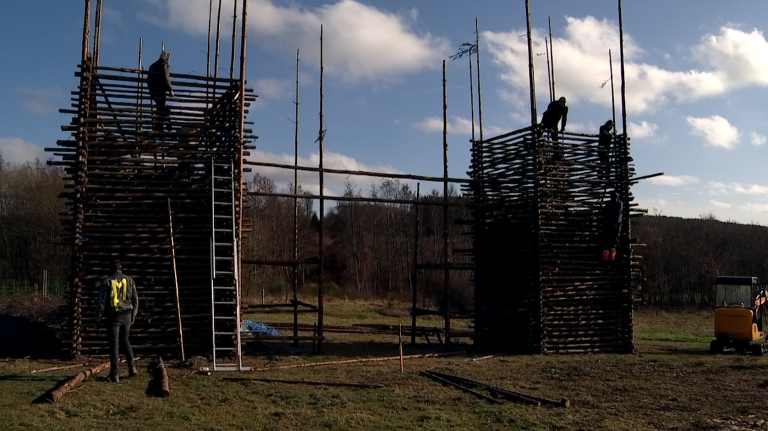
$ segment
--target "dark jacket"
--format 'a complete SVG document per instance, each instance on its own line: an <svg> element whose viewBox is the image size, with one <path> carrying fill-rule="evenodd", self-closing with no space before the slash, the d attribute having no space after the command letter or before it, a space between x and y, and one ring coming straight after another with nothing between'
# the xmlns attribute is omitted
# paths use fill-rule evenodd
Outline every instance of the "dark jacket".
<svg viewBox="0 0 768 431"><path fill-rule="evenodd" d="M612 132L612 126L604 125L599 128L599 137L598 144L601 150L607 150L610 146L613 140L614 136Z"/></svg>
<svg viewBox="0 0 768 431"><path fill-rule="evenodd" d="M106 310L107 316L113 316L126 313L131 313L131 319L134 320L138 311L138 297L134 281L131 277L125 275L119 270L114 273L100 282L100 289L99 298L97 304L96 316L99 320Z"/></svg>
<svg viewBox="0 0 768 431"><path fill-rule="evenodd" d="M150 93L165 95L166 92L172 91L172 86L170 78L170 67L167 61L162 59L159 59L150 66L147 77L147 85Z"/></svg>
<svg viewBox="0 0 768 431"><path fill-rule="evenodd" d="M606 203L603 209L603 215L606 225L611 226L620 226L621 224L623 212L623 203L618 200L614 200L613 198Z"/></svg>
<svg viewBox="0 0 768 431"><path fill-rule="evenodd" d="M557 100L556 101L550 102L542 118L542 123L546 128L555 129L562 118L561 130L564 130L567 122L568 106L561 106Z"/></svg>

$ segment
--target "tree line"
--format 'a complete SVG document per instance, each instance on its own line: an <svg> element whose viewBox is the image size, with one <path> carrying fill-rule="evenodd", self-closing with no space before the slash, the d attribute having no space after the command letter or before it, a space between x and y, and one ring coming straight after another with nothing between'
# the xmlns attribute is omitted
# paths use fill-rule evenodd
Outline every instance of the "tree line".
<svg viewBox="0 0 768 431"><path fill-rule="evenodd" d="M413 204L365 202L354 198L369 197L393 200L414 200L417 195L410 184L394 180L382 180L365 190L348 182L342 195L353 200L329 205L324 218L324 289L328 294L359 298L381 298L410 300L415 285L419 293L419 306L442 305L445 294L443 272L434 268L414 269L414 249L416 238L416 208ZM632 219L632 235L640 243L635 249L642 257L644 280L636 292L643 302L652 306L711 306L714 301L716 275L754 276L768 282L768 229L763 226L718 221L710 215L693 220L658 215ZM64 200L57 197L64 189L65 176L62 170L39 161L22 164L5 163L0 156L0 294L13 288L30 289L40 282L42 271L47 269L51 286L65 286L70 266L66 235L58 216L66 211ZM294 202L292 198L249 194L245 198L245 215L249 223L242 249L243 258L278 261L292 260L294 252ZM467 255L454 252L471 248L469 226L462 222L471 218L467 207L455 206L448 209L448 223L444 223L442 207L427 204L443 202L442 192L431 190L420 196L418 209L419 263L442 263L444 249L443 231L447 226L450 254L454 262L469 262ZM290 266L244 265L242 269L244 296L260 297L263 290L268 295L281 297L292 294L293 270ZM315 204L311 199L297 199L297 256L300 261L316 262L318 254L319 222ZM471 310L472 289L470 272L451 271L450 299L454 309ZM300 299L311 301L317 289L318 266L312 263L299 265L297 282ZM293 193L292 184L280 190L270 178L256 175L247 181L246 192ZM451 188L449 202L463 204L465 198Z"/></svg>

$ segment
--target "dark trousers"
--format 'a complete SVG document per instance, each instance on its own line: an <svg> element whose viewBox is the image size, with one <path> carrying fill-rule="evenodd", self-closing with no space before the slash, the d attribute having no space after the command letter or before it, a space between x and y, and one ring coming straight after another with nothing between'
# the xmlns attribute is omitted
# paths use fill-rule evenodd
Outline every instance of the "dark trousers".
<svg viewBox="0 0 768 431"><path fill-rule="evenodd" d="M598 152L600 165L599 170L599 179L604 180L608 180L610 172L610 158L608 148L603 147L599 145Z"/></svg>
<svg viewBox="0 0 768 431"><path fill-rule="evenodd" d="M621 230L621 226L616 224L609 224L603 227L602 238L601 242L602 244L602 250L609 250L617 247Z"/></svg>
<svg viewBox="0 0 768 431"><path fill-rule="evenodd" d="M169 130L171 129L170 120L170 108L167 104L165 93L159 93L153 92L149 94L155 105L155 117L153 123L153 131L163 131L164 126Z"/></svg>
<svg viewBox="0 0 768 431"><path fill-rule="evenodd" d="M110 350L110 375L117 375L118 371L119 349L121 343L123 344L127 362L129 369L134 366L134 355L129 341L129 337L131 325L131 312L114 315L110 317L107 322L107 327Z"/></svg>

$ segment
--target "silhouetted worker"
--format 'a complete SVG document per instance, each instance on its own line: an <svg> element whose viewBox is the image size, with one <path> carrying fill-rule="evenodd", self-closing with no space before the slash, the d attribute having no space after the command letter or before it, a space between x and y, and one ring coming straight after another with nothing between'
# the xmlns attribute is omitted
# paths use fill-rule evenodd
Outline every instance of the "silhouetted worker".
<svg viewBox="0 0 768 431"><path fill-rule="evenodd" d="M170 107L167 106L167 94L174 98L174 94L170 78L170 69L169 62L171 55L168 51L162 51L159 59L150 66L147 77L147 85L151 98L156 106L156 117L153 122L153 131L162 131L164 126L171 131L170 118Z"/></svg>
<svg viewBox="0 0 768 431"><path fill-rule="evenodd" d="M554 101L549 104L546 110L543 114L541 123L544 129L549 131L554 140L558 140L558 123L561 123L560 128L561 134L564 130L567 122L568 110L565 97L561 97L556 101Z"/></svg>
<svg viewBox="0 0 768 431"><path fill-rule="evenodd" d="M107 320L106 325L109 339L110 357L110 373L107 379L112 382L119 382L118 372L119 348L120 343L123 344L130 377L137 375L133 352L129 340L130 329L135 320L138 309L138 296L133 279L121 273L121 264L119 260L115 260L110 266L112 274L101 281L99 297L97 304L96 324L100 323L103 314L106 314Z"/></svg>
<svg viewBox="0 0 768 431"><path fill-rule="evenodd" d="M614 124L613 120L608 120L604 125L599 128L598 150L599 160L601 165L599 173L599 178L604 180L609 178L610 166L610 151L611 145L615 137L613 130Z"/></svg>
<svg viewBox="0 0 768 431"><path fill-rule="evenodd" d="M619 199L617 191L611 192L609 201L606 202L603 211L603 226L601 243L602 251L602 260L615 260L616 252L616 247L620 236L623 208L623 204Z"/></svg>

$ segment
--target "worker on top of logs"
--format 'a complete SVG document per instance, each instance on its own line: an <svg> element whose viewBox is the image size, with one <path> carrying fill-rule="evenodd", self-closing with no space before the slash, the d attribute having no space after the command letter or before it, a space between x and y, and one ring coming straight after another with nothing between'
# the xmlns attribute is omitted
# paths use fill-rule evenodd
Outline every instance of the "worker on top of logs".
<svg viewBox="0 0 768 431"><path fill-rule="evenodd" d="M150 97L156 106L156 112L153 124L153 130L157 132L163 131L164 126L169 132L172 128L170 122L170 107L167 106L167 101L166 97L169 92L171 98L174 94L170 78L170 69L169 62L171 55L168 51L162 51L159 59L150 66L147 76L147 86L149 91Z"/></svg>
<svg viewBox="0 0 768 431"><path fill-rule="evenodd" d="M598 153L600 164L599 173L599 177L602 181L608 179L610 170L610 148L615 136L613 132L614 123L613 120L608 120L604 125L599 128Z"/></svg>
<svg viewBox="0 0 768 431"><path fill-rule="evenodd" d="M126 359L129 369L129 378L137 375L137 369L135 365L133 352L129 340L130 329L135 320L138 309L138 296L133 279L121 273L121 264L119 260L115 260L110 266L112 274L101 281L96 313L96 325L100 323L103 313L108 317L106 324L109 342L110 354L110 373L107 379L112 382L119 382L118 371L119 344L122 342L125 351Z"/></svg>
<svg viewBox="0 0 768 431"><path fill-rule="evenodd" d="M620 199L617 191L613 190L610 194L610 199L605 204L603 211L603 226L601 242L602 254L602 261L615 260L616 253L616 249L621 231L621 227L623 208L623 204Z"/></svg>
<svg viewBox="0 0 768 431"><path fill-rule="evenodd" d="M558 123L561 123L560 128L560 132L563 133L567 122L568 110L568 106L566 106L566 97L561 97L556 101L550 102L542 117L541 125L543 129L549 132L552 141L558 141ZM562 158L562 151L557 144L553 144L554 148L553 158L556 160Z"/></svg>

